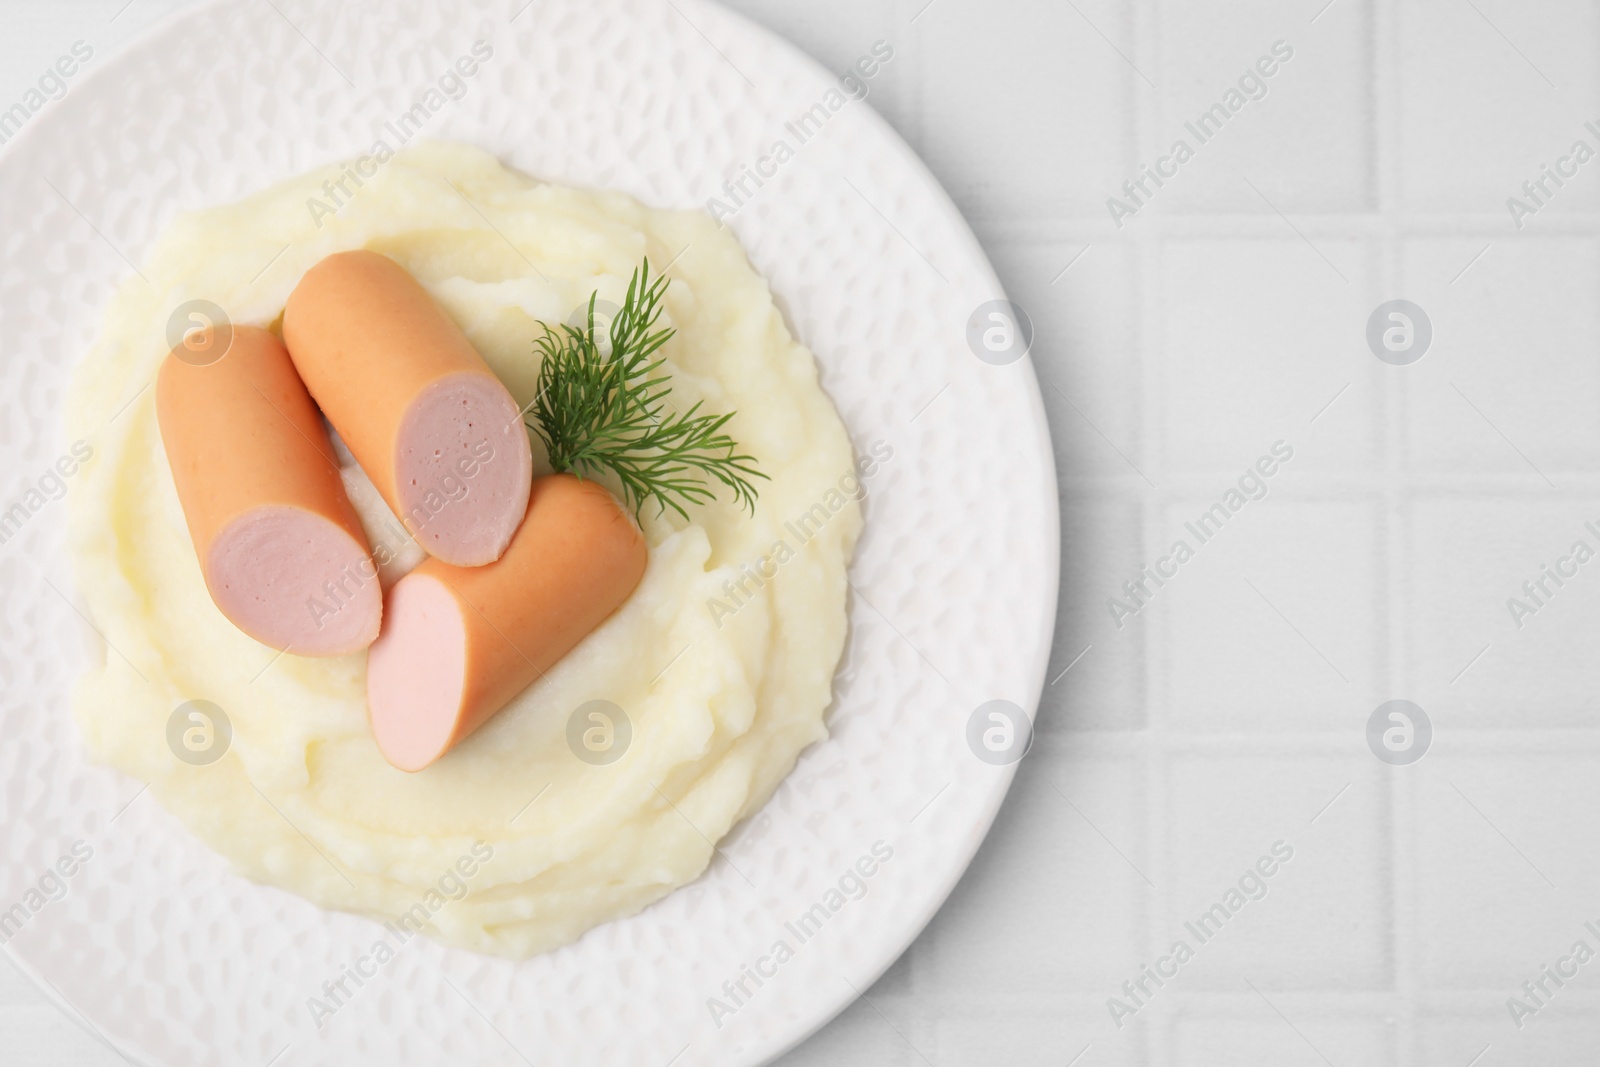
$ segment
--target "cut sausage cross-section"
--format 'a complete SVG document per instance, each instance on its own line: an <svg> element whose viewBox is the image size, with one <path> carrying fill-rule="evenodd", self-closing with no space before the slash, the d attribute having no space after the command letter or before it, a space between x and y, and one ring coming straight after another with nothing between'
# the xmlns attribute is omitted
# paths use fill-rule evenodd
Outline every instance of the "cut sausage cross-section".
<svg viewBox="0 0 1600 1067"><path fill-rule="evenodd" d="M398 581L389 593L384 631L371 648L368 661L368 704L370 721L379 749L390 763L406 772L424 769L473 732L558 661L625 601L641 580L647 561L647 546L637 526L602 486L558 473L533 482L525 519L502 558L487 566L461 569L431 558Z"/></svg>
<svg viewBox="0 0 1600 1067"><path fill-rule="evenodd" d="M179 498L209 592L217 607L241 630L270 647L311 656L342 655L367 647L379 633L383 597L365 534L345 492L326 430L281 341L265 329L234 326L226 354L201 366L172 353L167 356L157 377L156 396L158 422Z"/></svg>
<svg viewBox="0 0 1600 1067"><path fill-rule="evenodd" d="M428 554L460 567L491 563L503 554L525 511L532 472L530 441L515 401L450 317L409 273L387 256L358 249L328 256L306 273L288 299L283 320L284 339L309 392L390 507Z"/></svg>

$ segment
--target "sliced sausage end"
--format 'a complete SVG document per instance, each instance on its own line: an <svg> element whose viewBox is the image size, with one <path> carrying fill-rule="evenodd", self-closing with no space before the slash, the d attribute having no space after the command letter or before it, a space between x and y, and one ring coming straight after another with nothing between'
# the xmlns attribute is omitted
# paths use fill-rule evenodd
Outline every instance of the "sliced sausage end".
<svg viewBox="0 0 1600 1067"><path fill-rule="evenodd" d="M393 766L411 773L426 768L449 750L458 737L466 686L466 628L457 597L444 582L425 574L415 573L404 578L390 591L388 624L369 650L367 691L370 725L381 753Z"/></svg>

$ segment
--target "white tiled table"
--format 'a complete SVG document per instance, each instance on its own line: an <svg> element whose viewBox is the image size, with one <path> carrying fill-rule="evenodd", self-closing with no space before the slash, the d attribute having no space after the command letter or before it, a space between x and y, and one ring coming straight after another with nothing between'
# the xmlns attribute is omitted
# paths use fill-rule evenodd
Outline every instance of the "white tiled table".
<svg viewBox="0 0 1600 1067"><path fill-rule="evenodd" d="M1575 0L1294 0L1034 0L740 0L733 4L838 70L883 38L897 54L872 85L871 100L925 158L970 219L1013 298L1031 313L1064 499L1060 627L1035 745L990 838L946 908L886 978L784 1064L1423 1065L1587 1064L1600 1060L1600 962L1589 964L1519 1029L1505 1002L1581 938L1600 951L1582 921L1600 918L1600 857L1592 814L1600 797L1600 707L1589 666L1600 630L1600 562L1584 566L1518 629L1506 600L1600 524L1600 161L1583 167L1518 231L1505 202L1581 138L1600 151L1584 120L1600 120L1600 7ZM0 4L0 101L10 101L77 38L104 56L179 2L108 0ZM121 1062L0 966L0 1061L54 1065ZM1280 39L1294 55L1119 229L1105 203L1186 130ZM1398 696L1419 702L1437 730L1425 760L1391 768L1368 751L1365 722L1379 703ZM1364 341L1368 314L1395 296L1420 303L1436 331L1429 355L1411 367L1380 363ZM1280 439L1294 454L1205 545L1185 529ZM1202 943L1186 930L1280 839L1295 852L1214 938ZM1138 613L1115 621L1107 602L1181 537L1198 550ZM1119 1029L1106 1004L1181 937L1195 952Z"/></svg>

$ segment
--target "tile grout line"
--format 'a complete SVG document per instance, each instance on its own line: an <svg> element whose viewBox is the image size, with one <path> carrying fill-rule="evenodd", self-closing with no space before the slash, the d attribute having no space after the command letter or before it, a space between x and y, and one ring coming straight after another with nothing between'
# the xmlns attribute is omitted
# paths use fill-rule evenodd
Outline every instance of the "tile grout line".
<svg viewBox="0 0 1600 1067"><path fill-rule="evenodd" d="M1269 211L1249 213L1191 209L1141 217L1135 234L1133 223L1122 231L1108 231L1104 216L1091 214L1053 215L1044 214L1026 226L1012 218L972 216L983 228L989 244L1012 244L1021 246L1064 245L1073 253L1088 241L1105 247L1132 246L1144 240L1284 239L1284 221ZM1373 210L1351 211L1310 209L1315 213L1295 214L1295 224L1311 237L1333 240L1351 240L1391 232L1410 237L1470 241L1499 240L1506 236L1505 215L1479 212L1433 213L1408 208L1388 217ZM1539 220L1540 240L1591 240L1600 233L1600 212L1575 209ZM1465 265L1470 248L1463 251L1460 267Z"/></svg>
<svg viewBox="0 0 1600 1067"><path fill-rule="evenodd" d="M1375 208L1382 222L1377 240L1383 296L1367 292L1369 305L1398 293L1404 277L1404 241L1397 221L1401 212L1399 7L1395 0L1374 0L1367 9L1372 50L1369 144L1373 155L1371 166L1377 183ZM1404 412L1407 400L1401 376L1383 374L1375 359L1369 373L1380 373L1385 388L1373 391L1383 405L1381 423L1384 445L1384 557L1381 570L1385 589L1386 641L1380 661L1385 700L1403 695L1402 688L1417 684L1410 669L1410 634L1406 624L1410 584L1404 566L1412 557L1409 496L1399 488L1407 465ZM1411 1067L1417 1045L1417 942L1411 933L1417 901L1416 849L1405 847L1414 841L1416 821L1415 775L1389 774L1382 778L1390 816L1381 827L1390 859L1387 882L1389 979L1400 1003L1391 1054L1398 1067Z"/></svg>
<svg viewBox="0 0 1600 1067"><path fill-rule="evenodd" d="M1171 804L1165 746L1148 746L1142 768L1146 778L1143 791L1147 797L1147 844L1153 880L1158 887L1147 913L1150 949L1160 949L1163 937L1171 936L1173 913L1172 895L1165 888L1174 882L1170 875L1173 838L1170 818ZM1143 1058L1146 1064L1173 1064L1175 1044L1167 1026L1146 1027L1151 1036ZM1167 1004L1162 1009L1167 1020L1175 1027L1178 1015Z"/></svg>
<svg viewBox="0 0 1600 1067"><path fill-rule="evenodd" d="M1161 248L1157 230L1137 234L1138 321L1128 324L1131 345L1136 354L1141 401L1137 409L1138 453L1142 468L1158 488L1152 494L1142 485L1133 490L1140 517L1140 566L1159 542L1166 495L1166 470L1156 432L1165 395L1158 391L1157 350L1164 334L1165 316L1159 300L1159 271ZM1166 745L1145 743L1138 768L1144 779L1142 820L1145 856L1155 888L1140 904L1142 939L1147 959L1153 962L1161 950L1170 904L1167 888L1171 883L1171 800L1164 771ZM1140 667L1143 733L1147 736L1164 733L1169 724L1165 688L1158 694L1153 650L1164 646L1150 637L1164 633L1167 605L1164 599L1150 619L1152 625L1127 634ZM1125 8L1132 52L1140 70L1159 70L1162 44L1158 0L1138 0ZM1129 71L1126 83L1133 88L1127 172L1137 169L1140 149L1160 115L1160 100L1157 90ZM1139 1045L1131 1059L1148 1065L1173 1063L1173 1045L1168 1025L1141 1027L1134 1036Z"/></svg>
<svg viewBox="0 0 1600 1067"><path fill-rule="evenodd" d="M1074 754L1101 756L1113 759L1131 759L1150 748L1177 756L1200 757L1228 754L1265 758L1343 757L1350 755L1350 726L1302 731L1278 728L1254 720L1245 726L1199 726L1185 730L1168 729L1155 736L1139 729L1072 729L1040 734L1039 744L1070 745ZM1541 727L1554 736L1544 741L1528 741L1526 724L1492 729L1468 725L1452 732L1454 753L1464 757L1485 758L1506 754L1522 757L1562 758L1572 761L1594 761L1600 754L1600 728ZM1358 754L1363 761L1369 757L1363 742Z"/></svg>

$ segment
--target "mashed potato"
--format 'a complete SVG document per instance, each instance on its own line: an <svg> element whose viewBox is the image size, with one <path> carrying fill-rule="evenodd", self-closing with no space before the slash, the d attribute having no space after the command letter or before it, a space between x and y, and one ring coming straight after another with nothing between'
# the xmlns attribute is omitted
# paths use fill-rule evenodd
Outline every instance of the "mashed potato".
<svg viewBox="0 0 1600 1067"><path fill-rule="evenodd" d="M157 799L246 877L283 887L321 905L415 926L447 944L520 958L564 944L600 922L633 913L705 871L717 840L767 799L805 746L825 736L823 718L846 633L846 565L860 527L861 470L810 353L793 339L732 234L700 213L651 210L625 195L537 184L470 147L425 143L379 165L328 215L329 187L347 168L310 173L236 204L180 217L111 304L101 336L77 373L69 407L70 437L88 439L98 454L73 495L72 547L81 593L111 648L75 693L76 720L93 756L149 783ZM671 264L665 308L677 334L665 348L676 403L737 412L729 431L767 474L753 519L723 492L715 503L689 509L692 521L646 513L642 521L652 551L648 571L633 598L554 669L437 765L412 776L389 767L368 734L364 698L365 653L331 660L280 655L234 629L208 598L162 448L150 383L165 352L168 315L188 299L214 300L236 322L273 326L299 276L329 252L366 246L400 261L444 305L522 405L532 400L539 322L568 322L592 292L620 305L629 274L646 255L657 270ZM199 699L222 708L233 732L223 758L200 767L177 757L168 729L177 707ZM386 586L420 558L359 468L344 474L372 541L395 555L383 571ZM610 762L580 758L568 734L575 711L594 700L611 701L627 718L612 724ZM605 746L604 724L584 712L571 735ZM549 468L535 438L535 474Z"/></svg>

